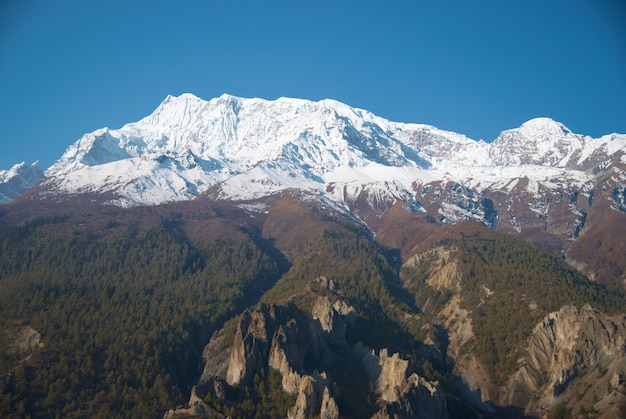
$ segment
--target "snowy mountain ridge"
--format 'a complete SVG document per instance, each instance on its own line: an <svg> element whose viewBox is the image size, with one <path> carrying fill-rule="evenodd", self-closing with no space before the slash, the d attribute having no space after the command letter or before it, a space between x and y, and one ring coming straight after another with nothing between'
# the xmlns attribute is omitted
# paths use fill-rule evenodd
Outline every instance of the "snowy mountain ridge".
<svg viewBox="0 0 626 419"><path fill-rule="evenodd" d="M237 197L242 199L285 187L319 187L330 180L324 177L341 168L350 167L363 169L372 163L376 165L417 168L430 164L393 135L404 135L402 126L331 100L316 102L284 98L273 101L257 99L243 99L225 95L207 102L189 94L168 98L149 116L116 130L102 129L86 135L70 147L45 175L66 192L92 191L118 188L122 178L129 178L133 185L123 190L129 204L150 204L193 197L215 184L226 181L233 183L237 189L250 182L232 179L237 176L257 178L265 186L244 188ZM158 186L163 195L159 197L150 184ZM422 131L437 130L427 126L418 126ZM450 132L447 136L472 141ZM82 179L93 179L85 184Z"/></svg>
<svg viewBox="0 0 626 419"><path fill-rule="evenodd" d="M30 165L23 162L15 165L10 170L0 170L0 203L7 203L24 193L38 182L44 178L44 174L40 167L39 162L38 161Z"/></svg>
<svg viewBox="0 0 626 419"><path fill-rule="evenodd" d="M422 124L392 122L366 111L329 99L316 102L301 99L281 98L276 100L248 99L225 95L206 101L191 94L169 96L147 117L114 130L105 128L86 134L72 145L45 173L42 190L46 197L82 193L107 193L115 196L109 203L121 206L151 205L194 198L206 192L215 198L246 201L290 189L304 190L324 197L349 210L360 200L382 212L399 200L417 211L428 211L428 202L436 206L441 222L455 222L461 219L477 219L491 225L497 220L485 220L484 197L496 191L507 193L522 188L523 193L538 199L547 191L562 189L590 192L599 173L614 169L613 179L618 188L626 182L624 174L626 135L614 134L595 139L573 133L562 124L547 118L533 119L514 129L504 131L492 142L476 141L463 135ZM458 203L457 194L464 195L465 204ZM458 185L453 193L444 185Z"/></svg>

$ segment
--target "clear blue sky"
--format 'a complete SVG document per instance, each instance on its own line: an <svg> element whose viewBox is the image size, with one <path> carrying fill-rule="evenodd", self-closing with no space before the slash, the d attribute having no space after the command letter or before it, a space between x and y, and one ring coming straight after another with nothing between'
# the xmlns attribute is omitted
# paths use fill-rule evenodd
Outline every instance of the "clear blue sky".
<svg viewBox="0 0 626 419"><path fill-rule="evenodd" d="M207 100L225 93L241 96L274 99L283 96L318 100L330 97L394 121L425 123L491 142L502 130L516 127L532 117L546 116L559 120L575 132L595 137L612 132L626 133L626 7L623 0L366 1L312 0L96 1L0 0L0 169L7 169L16 162L40 160L44 170L84 133L103 127L117 128L150 114L168 94L192 93Z"/></svg>

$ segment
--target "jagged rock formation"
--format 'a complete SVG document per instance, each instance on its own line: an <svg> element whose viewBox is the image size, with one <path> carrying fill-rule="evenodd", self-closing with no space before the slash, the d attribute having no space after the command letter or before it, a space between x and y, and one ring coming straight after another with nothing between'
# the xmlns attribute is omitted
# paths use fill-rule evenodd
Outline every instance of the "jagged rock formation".
<svg viewBox="0 0 626 419"><path fill-rule="evenodd" d="M376 383L377 394L383 402L383 407L372 416L376 418L392 418L396 417L427 418L447 418L446 399L438 383L429 382L415 373L411 373L408 361L400 358L399 354L395 353L390 356L387 349L381 349L378 355L372 350L359 345L358 351L362 353L362 360L372 381Z"/></svg>
<svg viewBox="0 0 626 419"><path fill-rule="evenodd" d="M485 367L477 355L473 353L468 353L464 348L475 336L469 311L461 306L462 275L458 262L450 249L442 247L436 247L428 252L428 258L434 258L435 262L431 268L426 283L433 288L439 291L449 290L453 292L452 296L442 309L438 312L437 317L442 320L440 326L447 336L446 342L442 342L434 336L425 340L427 344L433 348L436 358L440 359L444 369L451 368L451 381L456 384L457 390L462 394L468 402L485 410L490 411L492 407L484 403L497 397L497 390L493 385ZM407 262L407 266L418 266L423 255L416 255Z"/></svg>
<svg viewBox="0 0 626 419"><path fill-rule="evenodd" d="M323 328L307 313L298 309L295 305L279 306L271 304L261 304L255 308L247 310L242 314L230 350L225 380L214 377L206 377L212 371L206 367L200 384L194 388L214 395L219 399L224 399L227 392L226 388L250 383L255 373L262 368L269 367L279 371L282 377L282 387L284 391L297 396L296 403L289 410L288 416L292 418L303 418L317 415L328 418L338 418L338 411L326 374L315 371L309 372L304 369L304 362L306 357L324 358L323 352L328 351L323 335ZM340 324L339 314L327 300L318 303L316 313L327 319L335 319L327 325ZM219 353L210 354L210 350L221 343L212 341L204 352L207 365L212 361L212 355L221 358ZM187 410L176 410L169 415L183 414ZM196 415L203 416L202 412L196 408ZM328 309L326 313L321 312L322 307ZM326 333L331 334L333 329L328 329ZM224 365L219 360L216 365ZM342 338L337 334L337 340Z"/></svg>
<svg viewBox="0 0 626 419"><path fill-rule="evenodd" d="M318 414L325 416L329 412L322 411L322 407L329 408L335 403L330 401L329 383L325 374L314 371L310 373L302 373L306 356L322 357L325 349L320 329L306 314L292 305L285 307L262 304L258 310L245 312L235 337L227 374L228 384L236 385L265 363L282 374L282 388L288 393L297 394L296 404L289 411L289 418L304 418ZM332 310L328 317L334 317L336 312ZM325 394L327 394L325 403L322 403Z"/></svg>
<svg viewBox="0 0 626 419"><path fill-rule="evenodd" d="M587 305L580 310L570 305L548 315L535 327L528 341L528 346L520 368L505 388L500 401L504 405L513 405L524 407L528 413L537 413L550 410L560 401L570 399L569 405L578 407L587 403L581 397L572 397L576 393L570 390L581 385L575 381L584 382L598 398L607 393L607 387L617 390L621 382L620 374L624 374L626 363L626 320L625 316L609 317ZM620 392L622 401L626 400L626 395ZM586 376L590 371L592 376L591 381Z"/></svg>
<svg viewBox="0 0 626 419"><path fill-rule="evenodd" d="M342 416L337 398L342 396L340 386L333 380L333 371L336 367L337 357L332 348L341 347L355 359L359 359L375 386L380 408L373 416L377 418L406 417L447 417L445 395L437 383L430 382L410 371L408 361L401 359L397 353L389 355L387 349L382 349L379 354L359 343L353 347L346 340L346 329L356 316L355 309L338 299L334 304L326 297L317 297L311 315L290 303L285 306L270 304L261 304L244 312L238 325L231 347L224 379L215 376L207 377L211 372L224 371L223 352L218 350L224 337L220 335L211 341L205 350L205 371L199 384L193 390L188 407L166 413L168 418L186 415L205 417L217 414L199 395L210 395L209 398L225 400L232 388L248 383L259 369L269 367L281 373L283 391L297 396L295 403L288 411L288 418L306 418L315 416L330 419ZM309 358L315 360L317 366L327 366L328 371L309 370L304 366Z"/></svg>
<svg viewBox="0 0 626 419"><path fill-rule="evenodd" d="M342 300L337 300L333 305L328 298L318 298L312 310L312 315L315 320L318 320L326 341L330 344L346 344L346 329L348 324L352 324L356 315L356 311Z"/></svg>
<svg viewBox="0 0 626 419"><path fill-rule="evenodd" d="M219 413L205 403L197 394L198 387L195 385L192 389L188 408L181 408L174 410L170 410L164 414L164 419L186 418L193 417L224 417Z"/></svg>
<svg viewBox="0 0 626 419"><path fill-rule="evenodd" d="M444 307L429 315L433 320L432 328L435 332L424 341L430 352L430 357L440 360L444 370L448 371L448 378L468 403L482 411L497 414L499 408L517 407L520 414L543 416L551 414L561 403L571 412L599 413L601 417L622 417L626 412L626 387L623 382L626 369L626 318L623 314L611 317L587 305L579 309L573 306L564 306L558 311L549 313L534 326L527 339L524 354L518 361L518 367L504 386L496 386L483 359L472 344L476 337L469 309L463 307L463 276L453 250L437 247L424 254L419 254L407 261L406 266L417 268L422 264L428 266L425 284L439 291L452 292ZM483 302L495 293L482 284ZM535 302L529 302L530 311L540 309ZM428 311L428 301L423 308ZM389 391L395 387L391 383Z"/></svg>

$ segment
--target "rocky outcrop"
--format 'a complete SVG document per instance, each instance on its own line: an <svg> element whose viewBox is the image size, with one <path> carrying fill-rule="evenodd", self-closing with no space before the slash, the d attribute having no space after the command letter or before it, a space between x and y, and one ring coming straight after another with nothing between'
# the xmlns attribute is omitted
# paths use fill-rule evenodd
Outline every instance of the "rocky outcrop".
<svg viewBox="0 0 626 419"><path fill-rule="evenodd" d="M321 414L322 405L330 412L334 403L331 398L328 380L324 373L309 372L304 369L304 361L309 356L316 358L323 357L326 343L323 336L323 330L336 341L345 341L345 324L341 321L340 316L327 299L316 302L316 313L325 321L324 328L307 313L290 304L286 306L262 304L255 308L245 311L239 324L233 343L226 376L227 383L232 386L249 381L256 371L267 366L279 371L282 376L282 386L284 391L297 395L296 404L289 410L288 417L293 418L303 418ZM323 404L325 393L327 398Z"/></svg>
<svg viewBox="0 0 626 419"><path fill-rule="evenodd" d="M433 336L426 339L425 343L431 350L428 357L439 359L440 369L450 372L450 381L469 403L483 410L491 411L491 407L483 402L497 398L497 390L492 383L488 371L477 356L463 349L475 336L469 311L461 306L462 274L458 263L454 255L455 251L442 246L431 249L428 253L416 255L407 262L408 266L416 268L425 261L430 264L429 273L426 283L433 288L440 291L447 290L454 292L444 308L436 314L441 324L433 325Z"/></svg>
<svg viewBox="0 0 626 419"><path fill-rule="evenodd" d="M221 416L211 405L211 400L226 404L238 387L250 385L259 370L269 368L280 372L282 390L295 396L295 403L287 410L287 418L319 417L326 419L338 418L352 412L341 412L339 400L346 385L353 386L352 377L346 377L345 363L367 373L362 376L366 381L368 377L375 386L377 399L369 402L371 406L365 409L378 418L403 417L447 417L446 398L438 383L428 381L412 372L408 361L401 358L397 353L389 354L387 349L381 349L378 353L360 344L352 345L346 341L346 332L356 318L357 312L342 300L337 300L333 303L326 297L317 297L310 314L291 304L284 306L261 304L244 312L238 324L231 347L224 349L225 334L215 336L207 346L203 354L205 365L201 381L192 391L188 407L169 411L165 417L190 416L200 417ZM224 378L214 375L222 373Z"/></svg>
<svg viewBox="0 0 626 419"><path fill-rule="evenodd" d="M324 388L324 393L322 399L320 410L320 419L333 419L339 417L339 410L336 402L332 396L331 398L328 388Z"/></svg>
<svg viewBox="0 0 626 419"><path fill-rule="evenodd" d="M337 300L333 305L328 298L318 298L312 310L312 315L315 320L318 320L326 341L330 344L346 344L345 338L347 326L353 324L356 316L356 311L342 300Z"/></svg>
<svg viewBox="0 0 626 419"><path fill-rule="evenodd" d="M15 362L10 361L14 368L20 363L27 361L32 357L33 353L44 347L40 332L28 325L18 321L9 321L3 330L0 330L0 352L13 357Z"/></svg>
<svg viewBox="0 0 626 419"><path fill-rule="evenodd" d="M21 326L15 326L8 328L5 332L9 342L6 349L6 352L13 355L26 356L36 349L43 347L40 333L28 325L23 325Z"/></svg>
<svg viewBox="0 0 626 419"><path fill-rule="evenodd" d="M288 418L304 418L316 415L329 419L339 417L339 412L329 380L324 372L308 371L303 367L306 357L324 358L328 343L345 344L346 325L342 317L350 318L355 310L338 300L333 306L327 298L319 298L314 309L315 317L291 304L284 306L261 304L243 313L236 330L232 345L223 350L225 335L215 336L203 351L204 370L199 384L193 388L188 407L169 411L165 417L172 418L179 416L212 417L221 415L196 394L202 394L209 399L225 401L229 398L230 388L250 383L256 372L268 367L281 372L283 391L296 395L296 403L288 410ZM215 376L223 372L225 379Z"/></svg>
<svg viewBox="0 0 626 419"><path fill-rule="evenodd" d="M443 320L443 329L447 335L448 344L442 354L446 367L451 369L451 381L457 389L469 403L484 410L492 410L484 402L497 399L498 390L493 384L487 369L478 356L474 353L465 349L466 346L475 336L469 311L461 307L461 299L459 295L454 294L439 315ZM443 346L439 341L435 346L440 347Z"/></svg>
<svg viewBox="0 0 626 419"><path fill-rule="evenodd" d="M285 306L262 304L256 308L244 311L234 339L227 370L226 381L231 385L236 385L251 378L254 373L266 365L275 366L280 371L281 361L288 359L291 367L297 369L301 368L305 357L309 351L315 352L319 350L318 344L321 340L319 332L313 325L310 318L292 304ZM305 337L313 337L309 342Z"/></svg>
<svg viewBox="0 0 626 419"><path fill-rule="evenodd" d="M171 409L164 415L164 419L186 418L193 417L209 417L213 418L222 417L224 416L209 406L197 394L197 386L192 387L188 408Z"/></svg>
<svg viewBox="0 0 626 419"><path fill-rule="evenodd" d="M221 335L214 336L204 348L202 356L202 362L204 365L203 371L199 382L204 382L214 377L225 377L228 366L231 350L232 342L225 342L226 336L219 334Z"/></svg>
<svg viewBox="0 0 626 419"><path fill-rule="evenodd" d="M520 368L512 378L502 394L499 404L523 407L530 413L548 411L561 401L570 399L570 405L580 401L579 408L584 404L584 394L593 392L596 398L584 408L591 408L602 398L620 385L619 374L623 373L626 362L626 318L622 316L610 317L586 305L579 310L572 306L567 306L546 316L533 330ZM615 382L618 386L613 386L610 382Z"/></svg>
<svg viewBox="0 0 626 419"><path fill-rule="evenodd" d="M431 382L410 371L409 362L403 359L396 352L390 356L387 349L381 349L377 356L375 351L359 345L359 350L362 354L362 359L371 379L376 385L376 389L382 408L374 414L374 418L448 418L446 397L442 390L437 382Z"/></svg>
<svg viewBox="0 0 626 419"><path fill-rule="evenodd" d="M477 338L472 323L471 307L463 306L462 276L453 253L441 247L413 257L405 264L410 268L426 270L425 284L437 290L452 293L443 308L429 312L428 299L422 305L424 316L429 316L431 322L426 327L429 331L422 350L423 356L431 360L438 370L446 373L448 382L469 406L489 415L508 414L550 416L562 403L571 412L600 412L602 417L626 417L626 388L622 377L626 367L626 319L623 315L611 317L588 306L578 309L569 305L547 315L529 332L524 355L518 359L518 369L510 377L506 385L497 386L480 354L475 349L473 342ZM479 290L484 293L484 299L493 298L494 292L482 283ZM533 313L540 309L537 303L529 300L528 307Z"/></svg>

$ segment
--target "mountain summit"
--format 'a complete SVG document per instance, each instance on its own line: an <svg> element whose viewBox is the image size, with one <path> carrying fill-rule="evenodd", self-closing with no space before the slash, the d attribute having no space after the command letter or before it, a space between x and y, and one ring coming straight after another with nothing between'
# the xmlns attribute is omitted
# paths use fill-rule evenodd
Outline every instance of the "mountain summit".
<svg viewBox="0 0 626 419"><path fill-rule="evenodd" d="M14 165L10 170L0 170L0 203L7 203L26 192L30 188L32 187L44 177L43 171L41 169L38 162L29 165L24 162Z"/></svg>
<svg viewBox="0 0 626 419"><path fill-rule="evenodd" d="M463 220L477 220L490 227L518 233L540 229L570 241L578 237L588 221L587 215L601 196L609 203L608 208L619 211L626 209L626 134L611 134L596 139L574 133L562 124L547 118L532 119L518 128L503 131L493 142L476 141L458 133L441 130L429 125L393 122L333 100L312 101L288 98L274 100L248 99L225 95L206 101L191 94L169 96L147 117L117 129L102 128L79 138L45 173L45 178L33 192L40 199L62 200L77 195L92 194L90 199L124 207L188 200L204 195L216 199L242 202L261 199L280 192L304 194L368 223L368 217L379 217L399 202L409 212L423 213L439 224L453 224Z"/></svg>
<svg viewBox="0 0 626 419"><path fill-rule="evenodd" d="M116 130L104 128L85 135L67 149L63 156L46 171L46 188L59 193L112 192L118 197L112 203L123 206L145 205L193 198L216 186L221 198L246 200L281 190L296 188L319 192L340 203L347 198L341 192L327 193L330 184L335 192L354 185L387 182L404 195L412 196L416 185L444 179L466 185L501 188L515 179L525 177L545 185L558 176L580 187L593 178L585 170L624 154L626 136L615 135L594 139L573 133L561 124L546 118L533 119L516 129L505 131L492 143L478 142L461 135L426 125L392 122L333 100L312 101L284 98L275 100L247 99L226 95L206 101L189 93L177 97L168 96L151 115Z"/></svg>
<svg viewBox="0 0 626 419"><path fill-rule="evenodd" d="M148 117L117 130L102 129L86 135L68 149L61 158L46 172L51 188L64 192L113 191L119 195L119 205L151 204L193 198L214 185L221 185L227 198L245 199L288 188L301 188L324 191L328 183L334 183L346 176L358 178L362 175L353 171L373 166L405 168L418 171L429 165L428 160L408 144L421 135L438 136L456 144L472 142L464 137L425 126L410 126L392 123L359 109L354 109L335 101L327 100L316 102L282 98L275 101L256 99L243 99L225 95L207 102L189 94L169 97Z"/></svg>

